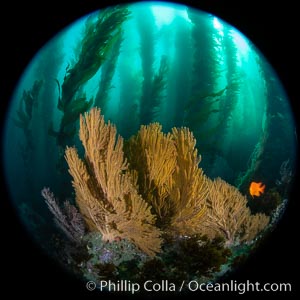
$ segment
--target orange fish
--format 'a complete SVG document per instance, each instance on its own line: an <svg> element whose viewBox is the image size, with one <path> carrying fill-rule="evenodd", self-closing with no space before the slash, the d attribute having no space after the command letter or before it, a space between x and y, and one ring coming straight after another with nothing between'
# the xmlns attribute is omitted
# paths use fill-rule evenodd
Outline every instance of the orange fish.
<svg viewBox="0 0 300 300"><path fill-rule="evenodd" d="M253 198L255 196L259 197L263 192L264 194L265 186L265 185L261 182L251 182L249 189L250 194Z"/></svg>

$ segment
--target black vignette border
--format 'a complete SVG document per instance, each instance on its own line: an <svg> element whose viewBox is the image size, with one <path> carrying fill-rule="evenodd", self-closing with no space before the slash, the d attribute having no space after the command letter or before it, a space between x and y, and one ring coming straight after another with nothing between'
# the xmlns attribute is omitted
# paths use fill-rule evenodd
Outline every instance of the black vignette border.
<svg viewBox="0 0 300 300"><path fill-rule="evenodd" d="M295 1L274 2L257 0L247 1L218 0L202 1L172 1L191 6L214 14L236 27L250 39L269 61L277 73L290 99L296 122L299 129L299 113L296 107L296 101L299 91L297 77L299 58L297 54L296 40L298 36L297 11ZM1 23L1 29L2 41L1 52L3 63L0 86L1 106L1 129L5 118L5 114L12 93L22 73L37 51L60 30L82 16L104 6L100 1L39 1L28 0L23 2L11 1L0 4L2 14ZM1 252L4 263L4 278L3 285L5 290L12 294L18 293L35 298L44 294L49 295L97 297L86 290L83 284L64 272L37 248L23 229L9 201L6 189L2 182L1 192L2 198L1 209L4 213L1 223L4 232ZM288 208L278 227L271 236L268 241L255 257L249 259L244 268L237 274L238 278L265 281L284 281L293 283L293 295L296 294L298 282L293 270L298 270L299 264L298 254L294 242L297 236L296 229L296 215L299 210L299 205L297 201L298 192L296 188L300 176L296 176L296 181ZM112 5L120 3L116 1L106 1L104 5Z"/></svg>

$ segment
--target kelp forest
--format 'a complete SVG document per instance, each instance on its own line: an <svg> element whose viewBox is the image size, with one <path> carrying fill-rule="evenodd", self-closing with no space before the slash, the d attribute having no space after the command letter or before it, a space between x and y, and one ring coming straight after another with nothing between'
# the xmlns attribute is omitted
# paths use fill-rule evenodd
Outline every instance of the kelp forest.
<svg viewBox="0 0 300 300"><path fill-rule="evenodd" d="M232 269L245 254L250 253L253 246L279 219L286 205L293 178L296 155L295 127L286 95L272 68L252 43L237 30L215 16L186 7L169 4L140 3L126 6L116 6L101 10L84 17L62 31L38 52L24 73L14 93L8 114L5 135L5 167L8 186L20 217L38 244L81 278L98 281L104 277L114 280L127 279L139 282L146 279L160 280L166 273L173 283L185 279L213 280Z"/></svg>

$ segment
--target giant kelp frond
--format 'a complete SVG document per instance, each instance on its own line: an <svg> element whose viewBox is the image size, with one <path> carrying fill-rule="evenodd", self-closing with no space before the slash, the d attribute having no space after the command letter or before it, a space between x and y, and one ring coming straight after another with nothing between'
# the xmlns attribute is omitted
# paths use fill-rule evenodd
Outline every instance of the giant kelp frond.
<svg viewBox="0 0 300 300"><path fill-rule="evenodd" d="M23 96L24 106L26 114L30 117L28 118L32 118L32 116L33 108L38 105L38 98L43 82L42 80L36 80L33 85L33 86L30 91L24 91Z"/></svg>
<svg viewBox="0 0 300 300"><path fill-rule="evenodd" d="M155 19L150 7L146 9L144 8L139 10L137 14L137 29L139 33L140 39L140 50L142 73L142 92L140 100L140 117L139 124L143 124L145 125L149 124L153 121L153 117L151 112L153 107L152 103L153 100L151 96L153 79L155 70L154 69L155 53L154 48L155 50Z"/></svg>
<svg viewBox="0 0 300 300"><path fill-rule="evenodd" d="M21 98L17 112L17 117L13 121L16 126L22 129L26 140L27 146L27 147L32 148L33 146L33 140L31 134L31 126L33 115L34 108L38 106L38 99L43 82L42 80L36 80L33 85L31 89L27 91L25 89L23 92L22 98Z"/></svg>
<svg viewBox="0 0 300 300"><path fill-rule="evenodd" d="M159 107L161 102L163 98L163 93L166 88L167 82L167 75L169 67L168 64L167 56L163 55L161 58L159 68L152 81L151 93L152 105L152 109L150 113L151 115L152 113L152 123L157 116L159 111Z"/></svg>
<svg viewBox="0 0 300 300"><path fill-rule="evenodd" d="M189 111L195 106L200 105L201 101L208 101L213 103L217 101L219 101L220 97L222 97L227 90L228 88L228 86L226 86L226 87L218 91L214 92L206 91L207 92L199 91L198 92L193 94L193 95L186 104L185 106L185 110L188 111Z"/></svg>
<svg viewBox="0 0 300 300"><path fill-rule="evenodd" d="M219 91L216 91L220 77L224 72L224 59L222 54L222 38L213 25L213 17L207 18L196 14L191 10L187 10L190 19L193 25L191 31L192 43L194 52L193 59L191 90L191 95L186 102L184 112L183 124L193 131L197 139L198 147L200 147L203 154L209 153L209 155L215 154L208 152L206 145L214 142L213 136L209 136L205 134L214 124L214 119L219 116L220 107L219 106L220 99L228 88L226 87ZM201 138L205 135L205 139Z"/></svg>
<svg viewBox="0 0 300 300"><path fill-rule="evenodd" d="M58 83L60 94L57 107L63 114L57 133L51 127L49 131L57 139L57 144L62 147L72 142L77 121L80 115L89 109L93 103L93 99L87 101L86 95L79 95L79 90L86 82L92 78L107 59L111 51L117 52L115 48L120 46L120 36L121 26L128 16L129 12L127 8L117 6L100 12L90 17L86 22L86 26L77 55L77 59L72 66L68 65L62 86Z"/></svg>
<svg viewBox="0 0 300 300"><path fill-rule="evenodd" d="M146 253L152 256L159 251L161 241L159 237L160 231L153 224L156 218L151 214L149 205L145 202L137 192L136 181L128 170L128 166L123 153L123 140L120 136L116 138L116 128L111 123L106 124L98 109L92 109L90 113L86 113L85 116L80 118L80 138L85 150L85 160L80 159L75 148L67 148L66 153L66 159L69 166L69 171L73 178L73 184L76 194L76 201L90 229L95 231L100 231L105 240L111 241L118 237L128 239L132 241L142 250Z"/></svg>
<svg viewBox="0 0 300 300"><path fill-rule="evenodd" d="M95 106L101 108L102 113L104 113L106 109L106 105L108 100L108 95L109 91L112 87L111 83L114 75L117 61L118 57L119 57L121 45L123 41L123 30L120 28L115 35L115 42L114 42L112 47L111 52L108 56L108 58L104 63L102 66L101 71L101 77L99 87L99 89L95 98Z"/></svg>
<svg viewBox="0 0 300 300"><path fill-rule="evenodd" d="M20 128L24 130L25 130L29 127L30 119L31 121L29 114L28 116L24 110L24 105L23 101L20 101L18 110L17 111L17 118L16 118L13 120L15 125ZM23 96L24 98L24 93Z"/></svg>
<svg viewBox="0 0 300 300"><path fill-rule="evenodd" d="M103 63L112 47L115 41L115 35L122 24L128 16L129 12L127 8L117 6L99 12L94 21L89 19L86 24L86 28L82 42L82 45L77 62L70 68L68 70L65 76L62 86L62 96L63 106L68 104L70 102L80 86L90 79L97 71Z"/></svg>
<svg viewBox="0 0 300 300"><path fill-rule="evenodd" d="M192 129L194 133L197 137L197 139L202 147L209 137L208 132L212 126L209 123L212 115L220 112L219 103L222 98L228 89L228 85L222 89L215 92L208 92L199 91L195 93L191 96L189 100L186 104L184 110L184 117L183 121L184 125ZM203 134L207 137L205 140L201 138Z"/></svg>
<svg viewBox="0 0 300 300"><path fill-rule="evenodd" d="M93 104L93 98L88 101L86 101L86 97L84 95L83 97L77 98L70 102L67 108L68 113L64 114L61 120L61 128L65 128L70 125L74 124L78 119L80 115L81 114L89 110Z"/></svg>
<svg viewBox="0 0 300 300"><path fill-rule="evenodd" d="M17 111L18 119L14 120L16 126L17 126L24 129L27 128L32 118L33 109L38 105L38 98L43 82L42 80L36 80L33 85L31 89L27 91L25 90L24 89L23 94Z"/></svg>
<svg viewBox="0 0 300 300"><path fill-rule="evenodd" d="M240 172L240 173L237 178L235 184L238 188L242 190L246 190L246 186L251 180L255 173L258 169L259 168L262 161L262 157L265 150L266 145L269 138L269 134L270 118L266 118L265 124L265 128L261 134L258 141L255 146L248 160L246 172Z"/></svg>
<svg viewBox="0 0 300 300"><path fill-rule="evenodd" d="M141 99L140 122L143 124L148 124L155 121L159 112L159 108L164 96L164 92L166 88L167 84L167 76L169 68L167 57L164 55L161 57L160 64L158 69L155 73L152 65L151 73L148 66L144 69L144 73L147 71L152 74L147 76L144 74L143 89L143 94Z"/></svg>

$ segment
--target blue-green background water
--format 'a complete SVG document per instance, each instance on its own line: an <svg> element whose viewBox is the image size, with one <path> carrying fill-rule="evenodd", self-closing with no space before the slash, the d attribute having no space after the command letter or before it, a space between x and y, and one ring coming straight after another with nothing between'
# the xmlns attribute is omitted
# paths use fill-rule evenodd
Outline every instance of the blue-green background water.
<svg viewBox="0 0 300 300"><path fill-rule="evenodd" d="M280 165L287 160L293 165L296 158L296 139L294 123L287 98L278 79L264 58L242 34L216 17L180 6L168 4L139 3L128 7L129 16L121 25L119 41L115 30L115 39L99 69L87 80L77 88L72 101L80 98L93 99L92 106L99 106L106 119L116 124L119 133L126 139L136 133L140 125L155 122L161 123L165 132L176 126L187 126L194 132L199 153L203 157L200 166L211 179L218 176L239 187L246 195L250 181L263 181L269 189L275 185L280 176ZM80 145L77 135L78 123L74 122L76 128L74 136L52 136L51 131L60 132L63 114L58 108L58 100L62 95L63 84L68 73L85 54L81 52L84 38L87 16L63 31L39 51L25 71L16 89L8 112L4 142L4 161L8 186L19 213L35 236L42 239L43 229L48 230L50 215L40 195L41 188L48 185L61 199L74 198L71 183L63 158L63 152L66 145ZM24 91L30 94L36 80L41 80L42 84L34 104L30 109L30 117L27 124L30 134L17 126L15 121L19 119L18 111L27 111L23 98ZM103 15L96 12L88 19L93 23ZM69 133L74 130L66 127L65 131ZM86 77L83 71L79 76Z"/></svg>

